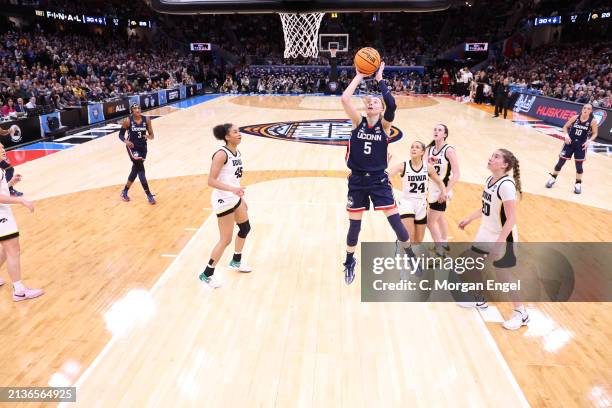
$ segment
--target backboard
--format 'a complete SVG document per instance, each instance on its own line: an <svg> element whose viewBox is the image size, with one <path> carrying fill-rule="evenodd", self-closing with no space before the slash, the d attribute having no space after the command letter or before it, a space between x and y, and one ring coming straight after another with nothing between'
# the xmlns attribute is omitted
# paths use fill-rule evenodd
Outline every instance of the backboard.
<svg viewBox="0 0 612 408"><path fill-rule="evenodd" d="M319 12L360 12L364 11L385 12L422 12L446 10L450 5L452 0L406 0L402 1L382 0L259 0L149 0L152 8L159 12L175 14L223 14L242 13Z"/></svg>

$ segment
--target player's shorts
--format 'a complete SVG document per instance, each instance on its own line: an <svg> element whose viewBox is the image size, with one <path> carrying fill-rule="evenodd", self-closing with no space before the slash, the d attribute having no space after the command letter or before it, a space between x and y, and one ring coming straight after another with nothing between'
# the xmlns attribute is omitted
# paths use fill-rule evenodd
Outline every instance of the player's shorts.
<svg viewBox="0 0 612 408"><path fill-rule="evenodd" d="M19 236L17 225L11 209L10 207L5 205L0 205L0 241L4 241L9 239L14 238Z"/></svg>
<svg viewBox="0 0 612 408"><path fill-rule="evenodd" d="M222 217L228 215L232 213L240 206L241 202L241 198L237 196L228 196L230 197L216 198L212 197L212 207L214 212L216 213L217 217Z"/></svg>
<svg viewBox="0 0 612 408"><path fill-rule="evenodd" d="M134 162L139 161L143 161L146 159L147 153L147 149L146 144L144 147L140 146L135 146L132 148L126 147L127 150L131 160Z"/></svg>
<svg viewBox="0 0 612 408"><path fill-rule="evenodd" d="M575 161L582 161L586 160L586 150L583 149L583 145L586 141L573 141L569 144L564 144L563 148L560 154L560 158L568 160L571 159L573 155Z"/></svg>
<svg viewBox="0 0 612 408"><path fill-rule="evenodd" d="M447 207L447 203L452 197L452 193L448 195L446 201L442 203L438 203L437 200L439 199L441 192L437 187L430 185L430 190L429 188L427 200L430 208L437 211L444 212Z"/></svg>
<svg viewBox="0 0 612 408"><path fill-rule="evenodd" d="M424 198L421 199L417 198L401 198L398 204L399 212L402 219L407 218L414 218L414 224L427 224L427 200Z"/></svg>
<svg viewBox="0 0 612 408"><path fill-rule="evenodd" d="M499 236L499 232L493 231L488 228L481 226L478 231L473 245L472 250L480 254L487 254L491 252ZM517 263L514 251L514 243L518 241L518 235L516 225L507 238L505 244L505 252L501 258L493 262L494 266L500 268L507 268L514 267Z"/></svg>
<svg viewBox="0 0 612 408"><path fill-rule="evenodd" d="M368 173L362 174L356 174L352 173L348 178L348 186L347 209L350 212L361 212L370 208L370 200L373 204L375 210L387 210L397 208L393 194L393 190L387 174L383 172L378 174L372 174Z"/></svg>

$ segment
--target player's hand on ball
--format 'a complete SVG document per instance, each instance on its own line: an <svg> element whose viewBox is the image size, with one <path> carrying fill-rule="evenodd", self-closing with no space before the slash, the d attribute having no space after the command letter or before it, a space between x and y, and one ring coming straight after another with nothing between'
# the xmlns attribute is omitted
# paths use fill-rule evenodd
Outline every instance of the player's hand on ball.
<svg viewBox="0 0 612 408"><path fill-rule="evenodd" d="M22 198L20 203L30 210L31 213L32 211L33 213L34 209L33 203L27 200Z"/></svg>
<svg viewBox="0 0 612 408"><path fill-rule="evenodd" d="M246 189L242 187L238 187L231 190L231 192L232 192L238 196L238 197L242 197L244 194L244 190Z"/></svg>
<svg viewBox="0 0 612 408"><path fill-rule="evenodd" d="M380 81L384 78L383 77L382 75L385 67L385 63L383 62L381 62L378 70L376 73L375 77L376 81Z"/></svg>

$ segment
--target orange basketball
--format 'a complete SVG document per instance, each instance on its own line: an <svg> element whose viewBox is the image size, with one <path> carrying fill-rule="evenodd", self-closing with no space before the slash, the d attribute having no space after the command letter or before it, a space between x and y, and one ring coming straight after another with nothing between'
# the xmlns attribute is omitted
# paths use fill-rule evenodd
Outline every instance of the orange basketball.
<svg viewBox="0 0 612 408"><path fill-rule="evenodd" d="M365 47L360 49L355 55L354 60L354 64L357 70L362 73L366 75L371 75L377 71L379 67L381 60L380 56L377 50L373 48L369 47Z"/></svg>

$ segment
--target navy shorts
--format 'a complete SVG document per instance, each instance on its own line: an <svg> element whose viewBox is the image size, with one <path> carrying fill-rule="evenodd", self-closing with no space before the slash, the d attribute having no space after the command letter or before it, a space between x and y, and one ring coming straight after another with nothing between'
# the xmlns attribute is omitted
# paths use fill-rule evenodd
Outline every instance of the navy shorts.
<svg viewBox="0 0 612 408"><path fill-rule="evenodd" d="M140 146L135 146L132 148L126 147L129 155L132 162L140 161L144 161L146 159L147 153L147 148L145 145L144 147Z"/></svg>
<svg viewBox="0 0 612 408"><path fill-rule="evenodd" d="M583 144L587 141L573 141L569 144L564 144L563 148L560 154L560 157L567 160L571 159L573 154L575 161L582 161L586 160L586 152L583 148Z"/></svg>
<svg viewBox="0 0 612 408"><path fill-rule="evenodd" d="M358 212L370 209L370 201L372 201L375 210L388 210L396 207L396 203L394 198L392 186L386 173L381 173L377 175L372 175L366 174L362 175L352 174L348 176L348 189L347 210L351 212Z"/></svg>

